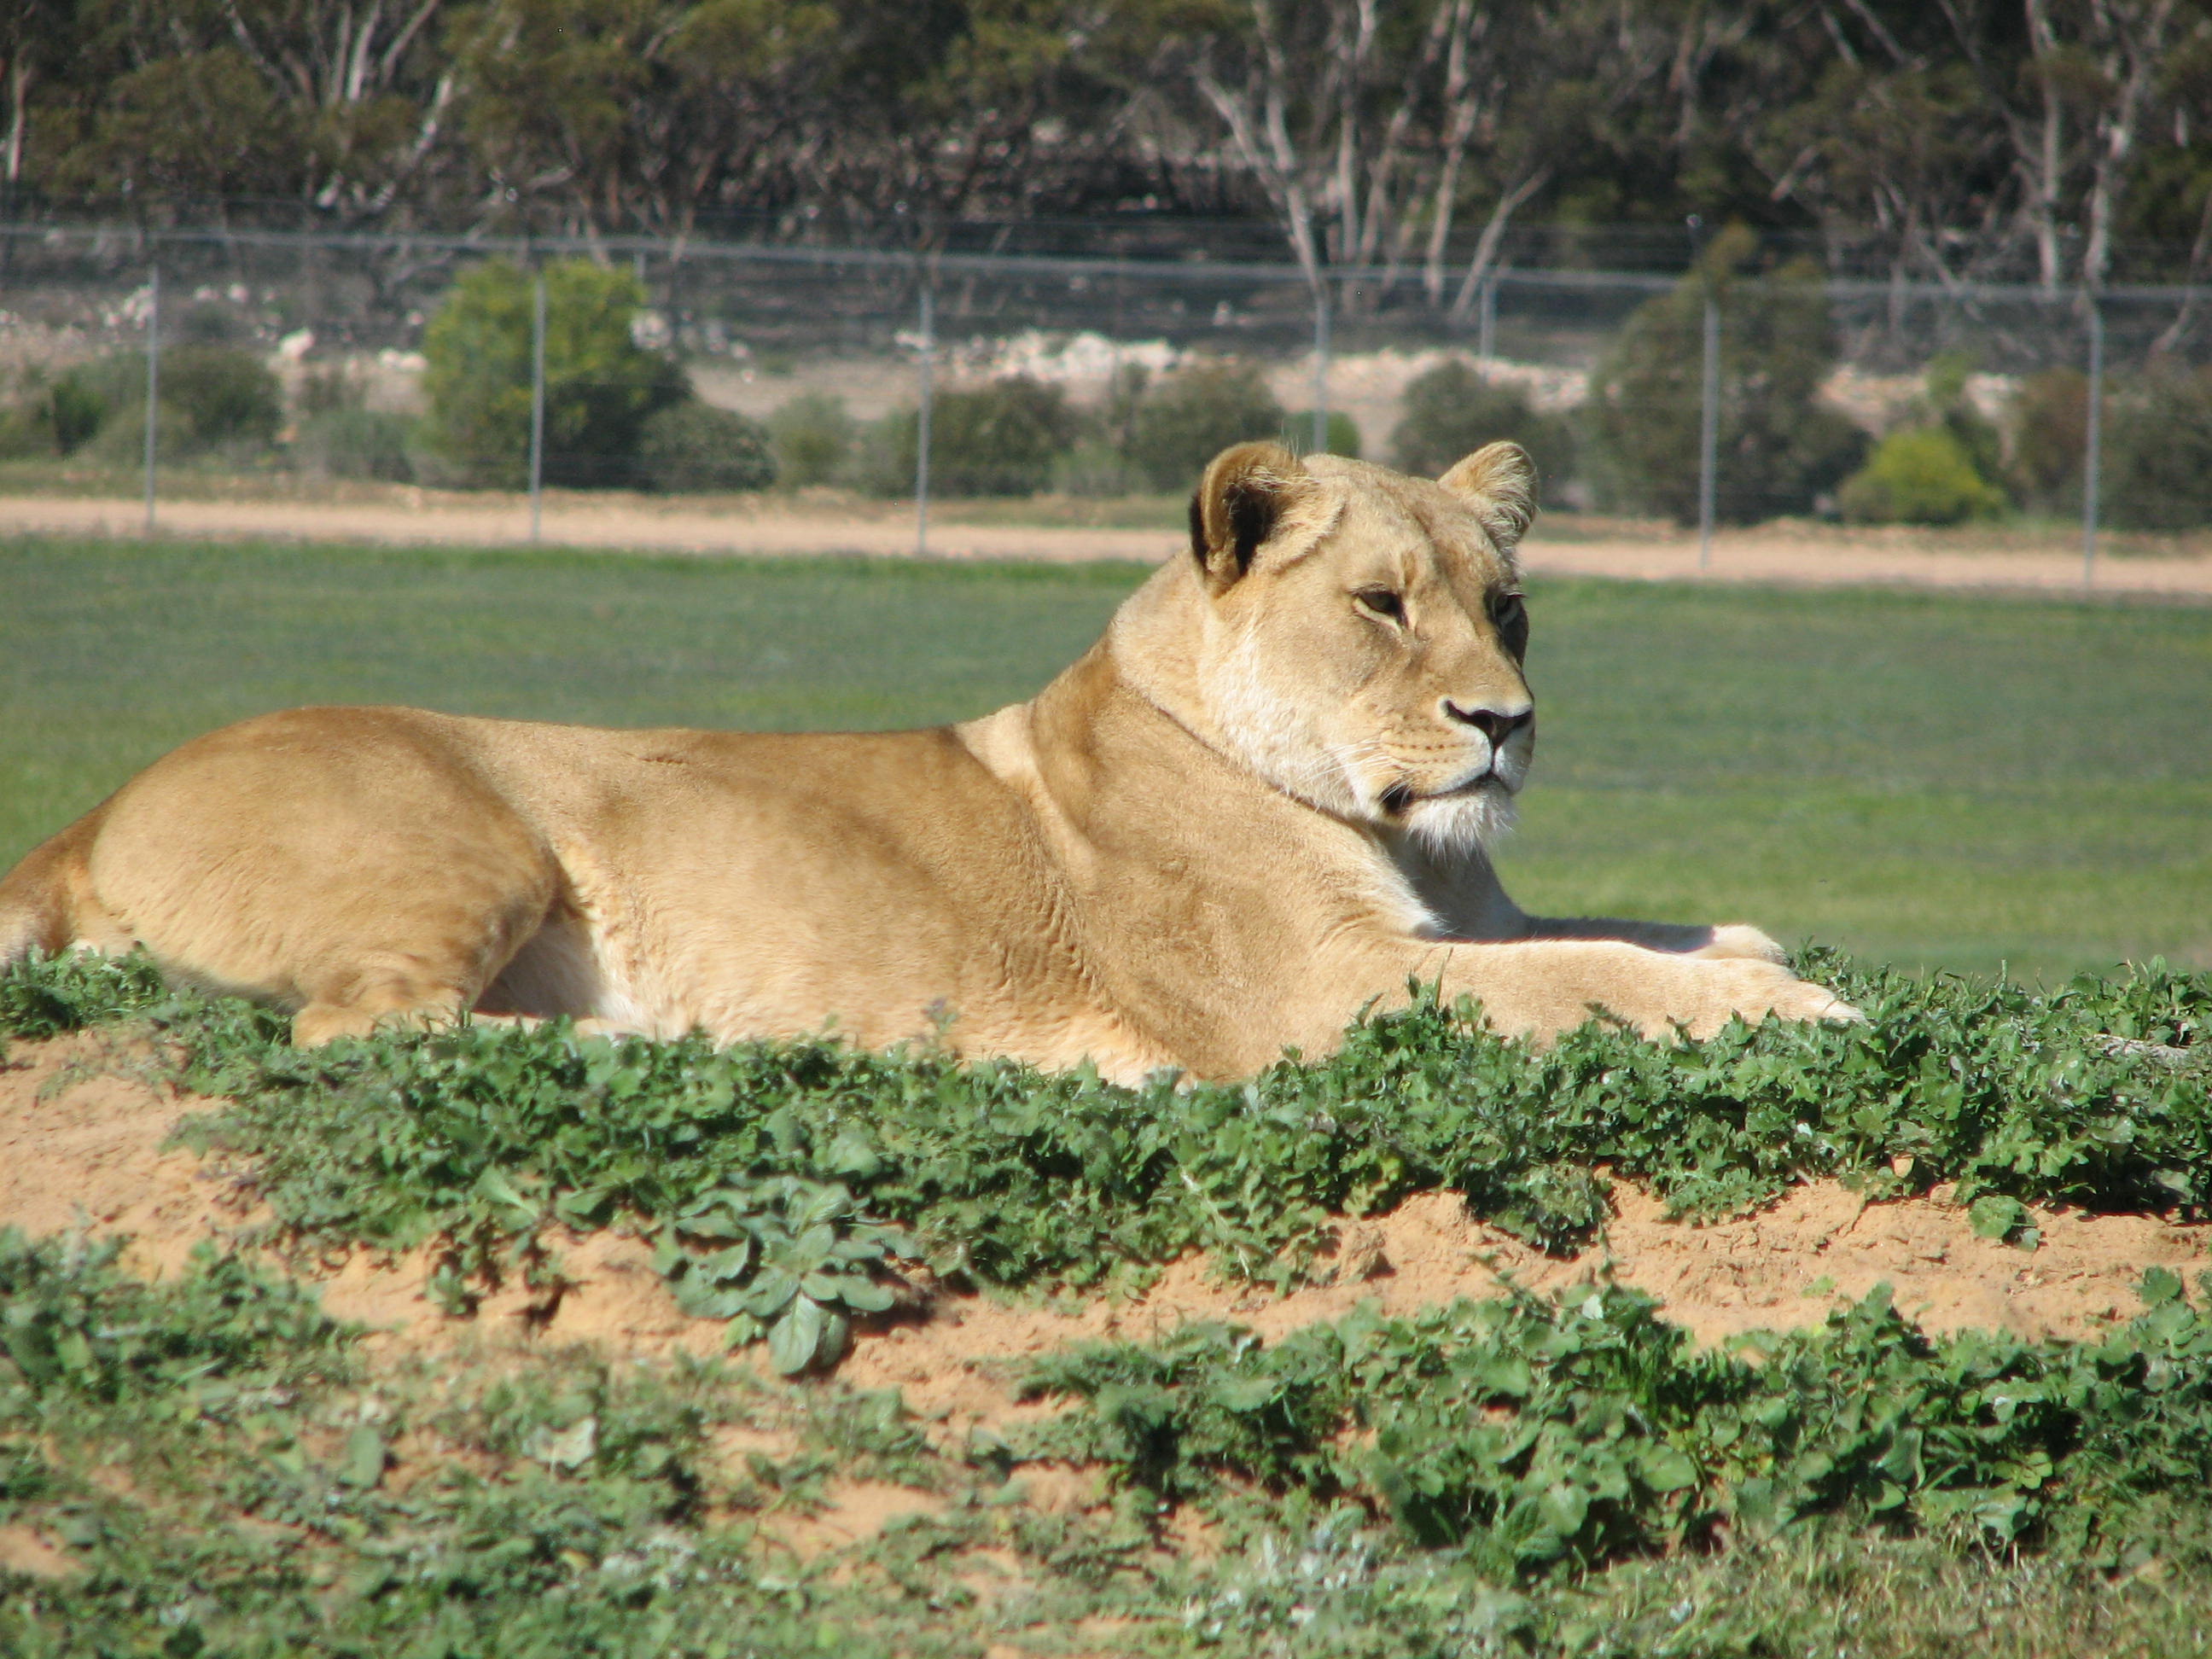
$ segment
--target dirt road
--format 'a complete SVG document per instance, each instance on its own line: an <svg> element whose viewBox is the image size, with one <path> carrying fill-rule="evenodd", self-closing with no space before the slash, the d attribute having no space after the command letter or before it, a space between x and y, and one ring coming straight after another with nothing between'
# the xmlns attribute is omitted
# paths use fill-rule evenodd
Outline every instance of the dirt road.
<svg viewBox="0 0 2212 1659"><path fill-rule="evenodd" d="M1770 526L1719 534L1702 570L1695 538L1654 529L1553 540L1540 527L1523 550L1527 567L1536 574L1823 585L1872 585L2066 592L2084 586L2081 553L2039 538L2008 548L1984 533L1975 544L1946 545L1941 537L1872 532L1860 535ZM604 501L550 500L539 536L543 544L723 556L913 555L916 537L912 514L899 507L814 510L735 504L725 508L615 496ZM181 537L284 538L492 547L526 544L530 515L520 499L412 492L380 499L331 502L246 500L163 501L156 520L162 533ZM1178 544L1173 531L939 522L930 527L928 555L953 560L1157 561ZM0 536L30 533L136 536L143 532L143 503L118 498L0 497ZM2104 556L2090 585L2100 593L2212 599L2212 554Z"/></svg>

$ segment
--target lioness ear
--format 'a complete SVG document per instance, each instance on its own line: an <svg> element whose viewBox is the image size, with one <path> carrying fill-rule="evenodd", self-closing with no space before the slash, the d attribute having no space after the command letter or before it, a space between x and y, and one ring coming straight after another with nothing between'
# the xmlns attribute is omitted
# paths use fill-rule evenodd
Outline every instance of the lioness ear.
<svg viewBox="0 0 2212 1659"><path fill-rule="evenodd" d="M1485 446L1451 466L1438 480L1440 485L1472 507L1501 550L1510 550L1528 529L1535 514L1535 471L1528 453L1515 442L1499 441Z"/></svg>
<svg viewBox="0 0 2212 1659"><path fill-rule="evenodd" d="M1194 554L1211 592L1218 594L1248 572L1257 549L1273 535L1285 509L1303 495L1310 477L1296 457L1279 444L1251 441L1225 449L1209 464L1189 507Z"/></svg>

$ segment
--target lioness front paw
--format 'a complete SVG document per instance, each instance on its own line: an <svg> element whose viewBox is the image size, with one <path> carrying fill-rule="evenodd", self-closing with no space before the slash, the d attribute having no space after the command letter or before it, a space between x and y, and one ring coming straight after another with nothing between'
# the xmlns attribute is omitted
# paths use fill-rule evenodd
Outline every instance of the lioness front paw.
<svg viewBox="0 0 2212 1659"><path fill-rule="evenodd" d="M1787 953L1777 941L1759 929L1742 923L1713 927L1709 942L1691 954L1704 959L1745 958L1779 965L1787 960Z"/></svg>
<svg viewBox="0 0 2212 1659"><path fill-rule="evenodd" d="M1711 1006L1683 1024L1693 1036L1710 1037L1736 1015L1754 1024L1771 1012L1784 1019L1844 1024L1865 1022L1864 1013L1824 987L1797 978L1785 968L1768 961L1741 957L1711 960L1705 969L1722 1006Z"/></svg>

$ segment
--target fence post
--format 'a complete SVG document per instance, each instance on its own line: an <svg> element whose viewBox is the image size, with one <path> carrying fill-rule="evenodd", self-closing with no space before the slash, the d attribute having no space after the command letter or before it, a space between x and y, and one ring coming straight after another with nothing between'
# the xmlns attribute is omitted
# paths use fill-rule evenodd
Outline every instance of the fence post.
<svg viewBox="0 0 2212 1659"><path fill-rule="evenodd" d="M916 469L915 480L916 540L916 557L926 557L930 482L930 459L933 392L934 325L933 285L926 274L921 286L919 303L918 402L916 428Z"/></svg>
<svg viewBox="0 0 2212 1659"><path fill-rule="evenodd" d="M1328 371L1331 344L1331 302L1325 277L1317 279L1314 289L1314 407L1312 419L1311 453L1322 454L1328 453Z"/></svg>
<svg viewBox="0 0 2212 1659"><path fill-rule="evenodd" d="M149 309L147 325L147 374L144 424L144 533L150 538L156 533L161 282L161 270L157 255L150 266Z"/></svg>
<svg viewBox="0 0 2212 1659"><path fill-rule="evenodd" d="M542 267L534 272L532 370L531 429L529 462L530 526L529 541L534 545L540 541L545 418L545 359L547 322L547 297L544 275Z"/></svg>
<svg viewBox="0 0 2212 1659"><path fill-rule="evenodd" d="M2105 334L2100 297L2094 287L2084 289L2088 337L2088 356L2083 486L2083 582L2085 588L2093 586L2099 525Z"/></svg>
<svg viewBox="0 0 2212 1659"><path fill-rule="evenodd" d="M1703 352L1699 445L1699 538L1698 570L1709 569L1716 496L1718 385L1719 307L1710 271L1704 284Z"/></svg>

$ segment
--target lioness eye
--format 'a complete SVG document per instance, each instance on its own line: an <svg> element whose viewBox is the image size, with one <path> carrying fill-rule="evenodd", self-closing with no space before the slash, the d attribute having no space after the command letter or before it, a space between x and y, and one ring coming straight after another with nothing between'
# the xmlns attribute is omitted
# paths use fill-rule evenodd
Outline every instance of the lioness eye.
<svg viewBox="0 0 2212 1659"><path fill-rule="evenodd" d="M1389 589L1378 587L1361 590L1353 594L1354 602L1362 609L1375 616L1395 623L1402 623L1406 618L1402 597Z"/></svg>
<svg viewBox="0 0 2212 1659"><path fill-rule="evenodd" d="M1502 643L1517 660L1524 654L1528 635L1528 625L1523 597L1517 593L1506 593L1493 597L1490 605L1491 616Z"/></svg>

